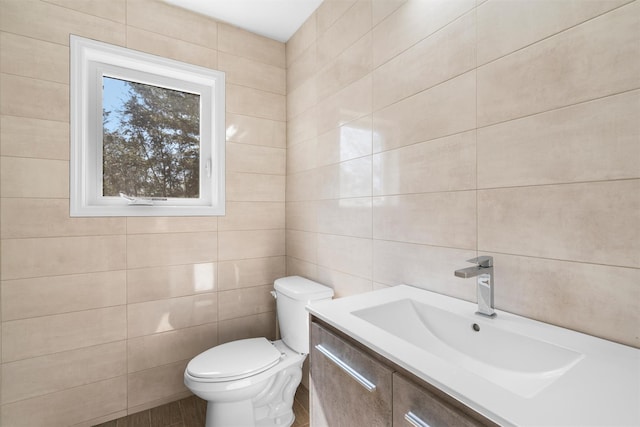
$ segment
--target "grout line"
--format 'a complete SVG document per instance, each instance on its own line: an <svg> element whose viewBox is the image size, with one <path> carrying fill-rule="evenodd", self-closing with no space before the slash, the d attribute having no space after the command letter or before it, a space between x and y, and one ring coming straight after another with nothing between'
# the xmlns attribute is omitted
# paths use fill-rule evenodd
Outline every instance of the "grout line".
<svg viewBox="0 0 640 427"><path fill-rule="evenodd" d="M634 87L629 89L607 94L565 105L554 107L543 111L535 112L516 117L511 118L504 120L490 123L477 127L478 130L488 128L495 126L540 115L574 107L593 102L630 93L635 91L639 91L640 87Z"/></svg>
<svg viewBox="0 0 640 427"><path fill-rule="evenodd" d="M463 12L449 21L414 43L404 49L396 54L388 58L383 62L374 68L378 68L386 64L404 53L423 41L446 29L448 27L452 25L459 20L472 13L474 13L478 6L474 5L473 7ZM381 21L375 26L377 27L389 18L395 14L402 8L406 6L409 2L407 1L400 6L388 15ZM370 32L373 32L374 27L372 27Z"/></svg>
<svg viewBox="0 0 640 427"><path fill-rule="evenodd" d="M573 25L551 34L544 37L510 52L509 52L491 60L480 65L476 64L478 68L486 66L509 56L513 54L524 50L539 43L547 40L557 36L574 29L582 25L615 11L619 9L627 6L637 0L630 0L625 3L608 10L596 15L586 19ZM482 3L481 5L476 8L482 7Z"/></svg>
<svg viewBox="0 0 640 427"><path fill-rule="evenodd" d="M479 219L479 208L478 210L479 203L478 180L479 172L478 149L478 138L477 134L478 122L478 75L477 71L478 67L478 20L477 16L478 4L474 7L475 39L475 47L474 51L475 59L475 105L475 130L474 130L475 146L475 206L476 234L475 238L476 248L475 246L476 257L479 257L479 226L480 228Z"/></svg>

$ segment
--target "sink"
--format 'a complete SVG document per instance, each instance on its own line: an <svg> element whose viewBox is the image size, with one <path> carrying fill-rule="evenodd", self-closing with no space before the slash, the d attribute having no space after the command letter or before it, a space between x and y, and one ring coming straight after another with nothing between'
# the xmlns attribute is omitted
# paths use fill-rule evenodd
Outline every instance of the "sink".
<svg viewBox="0 0 640 427"><path fill-rule="evenodd" d="M583 354L558 345L501 328L501 318L485 319L473 314L461 314L409 299L401 299L389 303L372 306L364 309L352 311L351 314L405 341L489 381L511 392L526 398L531 398L563 376L584 358Z"/></svg>

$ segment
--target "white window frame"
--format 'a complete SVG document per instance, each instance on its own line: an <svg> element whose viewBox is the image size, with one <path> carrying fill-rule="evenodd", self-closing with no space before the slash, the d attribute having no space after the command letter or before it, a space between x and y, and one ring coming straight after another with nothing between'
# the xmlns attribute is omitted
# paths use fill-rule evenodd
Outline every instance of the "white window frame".
<svg viewBox="0 0 640 427"><path fill-rule="evenodd" d="M70 40L71 56L71 132L70 173L70 216L75 217L98 216L204 216L225 215L225 76L222 72L71 35ZM133 200L120 197L105 197L102 190L103 182L102 167L103 110L102 95L103 76L141 83L200 95L200 161L199 198L137 198Z"/></svg>

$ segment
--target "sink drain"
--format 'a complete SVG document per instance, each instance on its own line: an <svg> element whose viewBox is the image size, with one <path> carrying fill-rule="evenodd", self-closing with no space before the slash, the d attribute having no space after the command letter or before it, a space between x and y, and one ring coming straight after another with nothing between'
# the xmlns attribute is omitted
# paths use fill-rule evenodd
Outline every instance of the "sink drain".
<svg viewBox="0 0 640 427"><path fill-rule="evenodd" d="M472 329L477 332L480 331L480 326L476 323L475 322L472 326Z"/></svg>

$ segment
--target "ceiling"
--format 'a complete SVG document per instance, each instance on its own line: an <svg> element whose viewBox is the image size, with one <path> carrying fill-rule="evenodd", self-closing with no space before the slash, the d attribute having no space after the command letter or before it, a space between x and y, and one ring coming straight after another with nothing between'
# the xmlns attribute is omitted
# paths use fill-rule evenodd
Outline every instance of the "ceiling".
<svg viewBox="0 0 640 427"><path fill-rule="evenodd" d="M300 27L319 5L323 0L163 0L166 2L234 25L254 33L285 43Z"/></svg>

